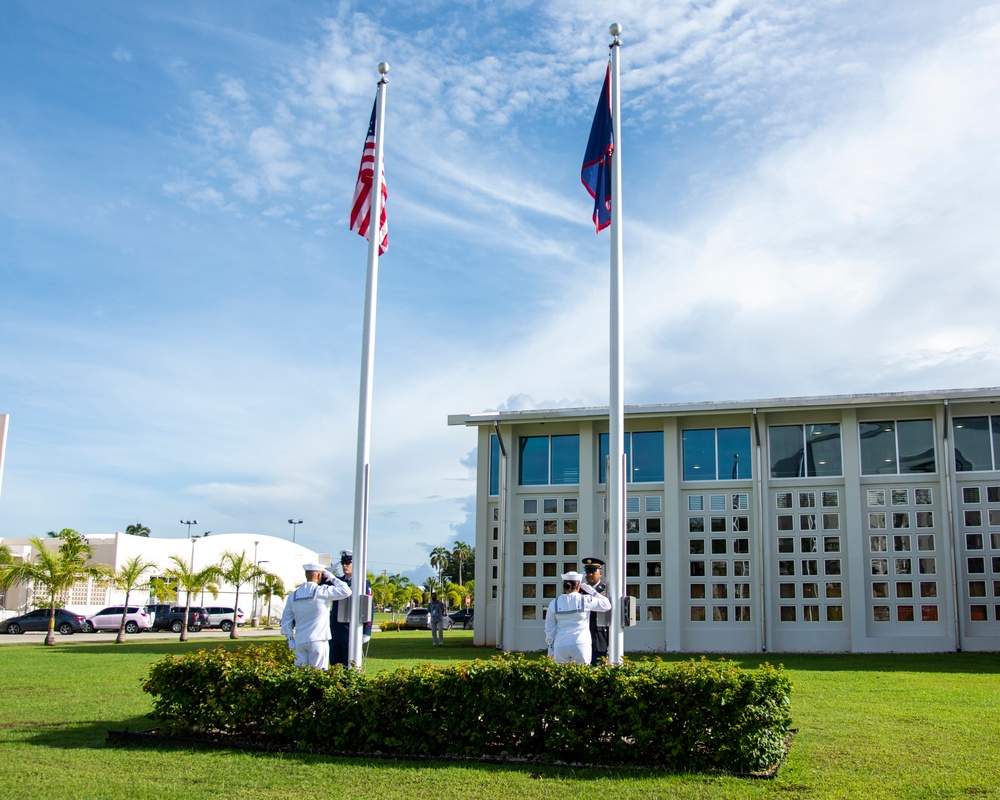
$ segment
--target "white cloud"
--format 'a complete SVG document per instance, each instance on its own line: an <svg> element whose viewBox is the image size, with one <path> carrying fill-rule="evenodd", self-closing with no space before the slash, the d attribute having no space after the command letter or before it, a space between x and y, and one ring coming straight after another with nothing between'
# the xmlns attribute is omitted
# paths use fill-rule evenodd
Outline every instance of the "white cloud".
<svg viewBox="0 0 1000 800"><path fill-rule="evenodd" d="M5 169L38 196L31 214L0 204L3 254L38 295L2 300L3 382L14 411L4 490L4 528L120 527L123 513L169 533L181 514L212 520L209 528L278 532L291 513L308 520L298 535L317 549L332 550L349 539L352 516L364 250L344 225L381 59L388 59L390 254L382 261L372 453L373 558L419 564L419 542L448 542L469 523L474 432L445 426L448 413L605 404L608 378L607 233L595 238L577 171L608 49L606 2L479 7L440 3L378 18L344 2L309 43L200 18L179 21L224 50L215 59L175 38L164 73L183 98L164 117L126 108L158 135L143 138L143 154L102 117L87 144L88 157L44 168L60 148L35 153L36 142L12 141ZM877 8L852 0L644 3L622 0L614 12L624 24L627 403L997 384L993 282L999 214L997 4L888 1ZM162 187L161 197L144 196L144 181ZM126 167L129 181L103 182ZM67 180L87 188L74 201Z"/></svg>

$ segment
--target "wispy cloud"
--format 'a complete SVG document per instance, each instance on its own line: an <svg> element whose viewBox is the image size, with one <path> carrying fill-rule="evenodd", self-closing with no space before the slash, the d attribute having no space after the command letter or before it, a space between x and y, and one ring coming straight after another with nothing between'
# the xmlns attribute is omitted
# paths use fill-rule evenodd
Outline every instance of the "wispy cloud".
<svg viewBox="0 0 1000 800"><path fill-rule="evenodd" d="M281 534L289 514L306 519L299 540L326 552L347 544L352 523L364 244L345 224L381 59L389 61L387 158L391 249L381 264L372 458L373 559L413 566L426 561L426 547L471 534L474 434L445 424L448 413L607 403L608 238L594 236L578 170L607 55L608 4L587 3L397 4L385 11L342 2L323 21L290 7L246 11L135 9L113 29L86 27L72 42L95 50L79 103L66 101L45 76L70 80L74 62L55 62L0 90L0 99L15 117L0 133L0 176L17 190L0 199L0 257L13 273L0 300L0 379L11 420L0 534L34 533L67 525L105 531L138 518L164 535L191 513L212 528ZM890 0L877 8L854 0L620 3L613 12L623 25L627 403L997 384L992 290L1000 196L995 144L1000 133L1000 14L997 2ZM23 51L30 64L32 30L55 30L38 8Z"/></svg>

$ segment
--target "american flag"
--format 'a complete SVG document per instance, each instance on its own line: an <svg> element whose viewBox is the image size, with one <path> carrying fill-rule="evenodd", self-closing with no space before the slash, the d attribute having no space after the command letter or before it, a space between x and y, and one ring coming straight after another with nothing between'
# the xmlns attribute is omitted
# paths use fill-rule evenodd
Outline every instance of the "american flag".
<svg viewBox="0 0 1000 800"><path fill-rule="evenodd" d="M369 231L371 208L372 187L374 176L376 111L377 98L373 109L359 169L350 218L350 229L369 240ZM379 255L385 254L387 248L387 226L386 207L387 191L385 182L384 161L380 166L381 199Z"/></svg>
<svg viewBox="0 0 1000 800"><path fill-rule="evenodd" d="M611 224L611 160L614 149L610 89L610 65L609 65L593 122L581 171L581 181L594 200L593 220L598 233Z"/></svg>

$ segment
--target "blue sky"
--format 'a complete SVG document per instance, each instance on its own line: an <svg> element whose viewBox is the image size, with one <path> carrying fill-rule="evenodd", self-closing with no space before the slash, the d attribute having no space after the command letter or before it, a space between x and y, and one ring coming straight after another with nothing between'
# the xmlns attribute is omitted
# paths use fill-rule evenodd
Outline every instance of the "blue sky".
<svg viewBox="0 0 1000 800"><path fill-rule="evenodd" d="M0 508L0 536L38 535L62 527L107 534L139 519L159 536L185 536L180 519L200 519L199 531L289 534L288 517L303 518L297 540L322 552L350 544L366 242L347 230L347 216L381 60L390 62L385 142L390 248L381 260L373 417L370 567L391 572L416 569L434 546L473 540L474 432L446 426L448 413L607 403L608 235L595 236L579 169L607 58L608 24L621 22L627 404L1000 385L996 269L1000 247L1000 3L968 0L845 0L593 2L275 2L136 4L8 1L0 7L0 412L11 414Z"/></svg>

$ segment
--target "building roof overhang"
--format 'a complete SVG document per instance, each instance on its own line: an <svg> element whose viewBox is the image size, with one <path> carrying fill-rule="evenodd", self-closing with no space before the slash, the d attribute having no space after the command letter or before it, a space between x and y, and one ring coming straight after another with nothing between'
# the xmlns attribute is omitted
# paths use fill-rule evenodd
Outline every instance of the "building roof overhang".
<svg viewBox="0 0 1000 800"><path fill-rule="evenodd" d="M650 417L703 415L728 413L743 414L759 411L790 411L804 409L914 405L936 405L1000 401L1000 388L959 389L835 395L750 400L714 401L683 403L626 405L624 410L626 418L637 419ZM555 408L508 411L489 411L472 414L448 415L448 425L473 427L559 420L594 420L606 418L610 408L604 407Z"/></svg>

